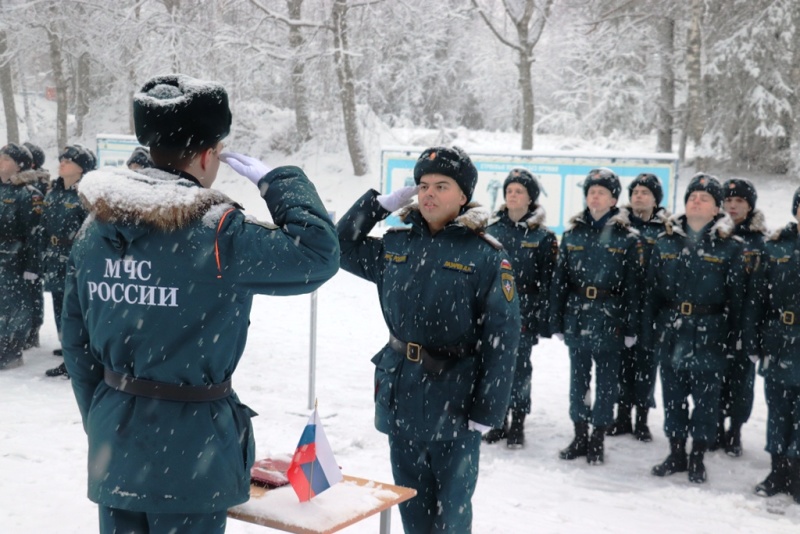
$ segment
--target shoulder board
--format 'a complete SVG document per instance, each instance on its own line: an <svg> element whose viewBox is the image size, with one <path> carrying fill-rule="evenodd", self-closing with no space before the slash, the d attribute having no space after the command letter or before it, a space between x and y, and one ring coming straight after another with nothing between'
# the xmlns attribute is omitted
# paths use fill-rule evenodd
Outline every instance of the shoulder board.
<svg viewBox="0 0 800 534"><path fill-rule="evenodd" d="M481 232L477 234L484 240L497 250L505 250L501 242L491 235L484 232Z"/></svg>

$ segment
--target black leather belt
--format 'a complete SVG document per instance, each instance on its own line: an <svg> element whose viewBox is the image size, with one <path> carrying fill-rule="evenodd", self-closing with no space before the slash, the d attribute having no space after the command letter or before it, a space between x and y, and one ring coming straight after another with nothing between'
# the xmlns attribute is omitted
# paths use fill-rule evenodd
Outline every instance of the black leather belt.
<svg viewBox="0 0 800 534"><path fill-rule="evenodd" d="M50 240L50 244L53 246L58 246L67 247L72 245L73 241L72 239L60 238L54 235L51 235Z"/></svg>
<svg viewBox="0 0 800 534"><path fill-rule="evenodd" d="M440 373L452 367L458 359L469 357L474 355L474 347L466 344L433 348L423 347L417 343L403 342L390 334L389 347L392 349L405 355L408 360L415 363L420 363L426 371L433 373Z"/></svg>
<svg viewBox="0 0 800 534"><path fill-rule="evenodd" d="M792 326L796 324L800 324L800 321L798 321L798 317L794 311L788 310L782 309L784 310L780 310L780 321L785 325Z"/></svg>
<svg viewBox="0 0 800 534"><path fill-rule="evenodd" d="M116 390L133 395L148 398L180 402L206 402L218 400L228 397L233 392L231 380L216 384L199 386L189 385L182 385L141 379L105 368L104 373L104 380L107 385Z"/></svg>
<svg viewBox="0 0 800 534"><path fill-rule="evenodd" d="M572 285L571 288L572 292L579 296L592 300L599 298L617 297L622 296L620 292L602 288L598 288L594 286L584 286Z"/></svg>
<svg viewBox="0 0 800 534"><path fill-rule="evenodd" d="M713 304L696 304L686 301L680 302L674 301L671 306L681 314L689 316L694 315L700 315L719 314L724 312L725 306L719 303Z"/></svg>

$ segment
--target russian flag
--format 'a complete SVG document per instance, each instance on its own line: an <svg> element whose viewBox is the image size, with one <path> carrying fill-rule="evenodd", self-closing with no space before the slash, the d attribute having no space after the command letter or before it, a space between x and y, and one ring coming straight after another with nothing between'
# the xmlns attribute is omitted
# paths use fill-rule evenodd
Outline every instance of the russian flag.
<svg viewBox="0 0 800 534"><path fill-rule="evenodd" d="M316 407L303 432L287 472L287 477L301 502L307 501L342 480L342 475L324 431Z"/></svg>

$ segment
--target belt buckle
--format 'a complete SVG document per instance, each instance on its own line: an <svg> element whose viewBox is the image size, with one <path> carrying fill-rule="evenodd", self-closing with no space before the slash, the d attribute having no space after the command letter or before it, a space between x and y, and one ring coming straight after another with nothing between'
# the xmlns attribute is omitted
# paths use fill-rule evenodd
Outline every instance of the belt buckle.
<svg viewBox="0 0 800 534"><path fill-rule="evenodd" d="M586 289L585 294L586 298L591 299L593 299L592 300L597 298L597 288L594 286L588 286Z"/></svg>
<svg viewBox="0 0 800 534"><path fill-rule="evenodd" d="M51 235L50 241L53 246L57 246L58 244L58 240L57 236L53 235L52 237Z"/></svg>
<svg viewBox="0 0 800 534"><path fill-rule="evenodd" d="M416 363L420 361L421 353L422 349L421 345L414 343L409 342L407 345L406 356L408 360Z"/></svg>
<svg viewBox="0 0 800 534"><path fill-rule="evenodd" d="M680 313L684 315L692 315L693 310L693 306L692 303L688 302L682 302L680 306Z"/></svg>
<svg viewBox="0 0 800 534"><path fill-rule="evenodd" d="M781 315L781 319L784 325L794 325L795 321L795 316L794 312L790 311L784 311Z"/></svg>

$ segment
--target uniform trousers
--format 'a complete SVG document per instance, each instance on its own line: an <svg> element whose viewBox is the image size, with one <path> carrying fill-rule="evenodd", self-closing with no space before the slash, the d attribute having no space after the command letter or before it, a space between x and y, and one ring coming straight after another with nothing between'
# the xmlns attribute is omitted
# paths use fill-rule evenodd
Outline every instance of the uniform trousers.
<svg viewBox="0 0 800 534"><path fill-rule="evenodd" d="M99 505L99 534L223 534L226 528L227 516L227 510L208 513L157 513L137 512Z"/></svg>
<svg viewBox="0 0 800 534"><path fill-rule="evenodd" d="M771 454L786 456L792 458L800 458L800 386L789 386L768 377L765 381L765 396L768 408L767 433L767 441L765 450Z"/></svg>
<svg viewBox="0 0 800 534"><path fill-rule="evenodd" d="M618 400L619 396L620 350L609 351L601 349L570 348L570 417L573 422L588 422L597 427L605 427L611 425L614 420L614 405ZM596 377L595 381L596 387L594 406L591 399L592 364L594 360Z"/></svg>
<svg viewBox="0 0 800 534"><path fill-rule="evenodd" d="M669 363L662 363L661 374L665 420L664 428L667 438L687 440L690 435L696 441L713 442L715 438L719 409L719 398L722 379L718 371L675 370ZM690 413L688 399L691 395L694 406Z"/></svg>

